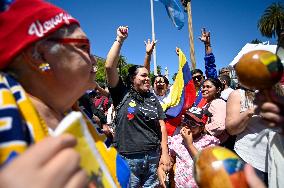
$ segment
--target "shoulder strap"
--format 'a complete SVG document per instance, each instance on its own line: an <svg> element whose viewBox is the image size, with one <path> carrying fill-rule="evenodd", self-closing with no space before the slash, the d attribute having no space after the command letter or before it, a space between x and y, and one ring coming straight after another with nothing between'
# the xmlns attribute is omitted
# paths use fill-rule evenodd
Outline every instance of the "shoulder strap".
<svg viewBox="0 0 284 188"><path fill-rule="evenodd" d="M122 100L115 109L117 112L121 107L124 103L125 103L127 99L130 95L128 91L125 96L124 96Z"/></svg>
<svg viewBox="0 0 284 188"><path fill-rule="evenodd" d="M106 98L102 96L102 98L97 108L100 109L102 108L100 107L102 107L104 102Z"/></svg>
<svg viewBox="0 0 284 188"><path fill-rule="evenodd" d="M116 129L117 125L117 119L118 111L121 107L126 101L129 96L130 96L129 92L127 92L125 96L124 96L122 100L116 107L114 111L115 111L115 116L114 114L113 120L111 126L114 130Z"/></svg>

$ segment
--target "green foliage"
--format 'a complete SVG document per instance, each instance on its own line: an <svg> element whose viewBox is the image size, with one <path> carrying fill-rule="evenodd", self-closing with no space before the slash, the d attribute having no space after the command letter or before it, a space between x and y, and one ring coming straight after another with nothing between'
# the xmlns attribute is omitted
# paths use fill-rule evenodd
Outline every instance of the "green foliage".
<svg viewBox="0 0 284 188"><path fill-rule="evenodd" d="M98 69L96 75L96 79L97 83L102 83L106 84L106 80L105 65L105 61L107 61L103 58L96 56L97 63ZM124 81L128 73L128 68L133 65L131 64L127 64L127 61L125 57L121 55L119 58L118 65L118 70L119 74L122 78Z"/></svg>
<svg viewBox="0 0 284 188"><path fill-rule="evenodd" d="M106 80L105 65L105 61L107 61L103 58L96 56L97 63L98 69L96 75L96 80L98 83L102 83L106 84ZM124 81L128 74L128 71L129 67L133 66L133 64L128 64L127 61L126 57L125 57L122 55L120 55L118 63L118 67L117 67L119 75L121 76L123 81ZM160 65L158 65L157 68L157 73L160 74L161 74L162 69ZM152 80L154 76L154 74L152 71L149 76L150 76L150 80Z"/></svg>
<svg viewBox="0 0 284 188"><path fill-rule="evenodd" d="M270 38L274 37L279 35L281 30L284 29L284 8L282 4L280 3L273 3L266 9L264 13L261 17L259 21L257 26L263 36Z"/></svg>
<svg viewBox="0 0 284 188"><path fill-rule="evenodd" d="M125 81L128 74L128 71L129 67L133 66L133 64L127 64L121 68L120 72L120 76L121 76L123 81Z"/></svg>
<svg viewBox="0 0 284 188"><path fill-rule="evenodd" d="M178 73L174 73L173 77L172 75L172 80L175 81L177 74Z"/></svg>
<svg viewBox="0 0 284 188"><path fill-rule="evenodd" d="M106 79L105 68L105 59L98 57L96 57L98 69L96 73L96 79L97 83L106 83Z"/></svg>
<svg viewBox="0 0 284 188"><path fill-rule="evenodd" d="M162 67L159 65L157 65L157 73L158 75L163 73L161 73L162 71Z"/></svg>

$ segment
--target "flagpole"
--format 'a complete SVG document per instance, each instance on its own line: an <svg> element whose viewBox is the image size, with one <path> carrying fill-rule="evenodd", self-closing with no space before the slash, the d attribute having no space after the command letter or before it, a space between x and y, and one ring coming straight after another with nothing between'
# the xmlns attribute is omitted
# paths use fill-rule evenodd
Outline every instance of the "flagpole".
<svg viewBox="0 0 284 188"><path fill-rule="evenodd" d="M188 23L189 35L190 51L190 57L192 68L193 69L197 68L196 67L195 54L194 50L193 33L192 19L191 6L191 0L189 0L187 3L187 7L186 5L188 16Z"/></svg>
<svg viewBox="0 0 284 188"><path fill-rule="evenodd" d="M151 16L152 32L152 41L155 41L155 37L154 22L154 13L153 4L153 0L150 0L151 10ZM156 45L153 51L153 55L154 67L154 75L157 75L157 71L156 58Z"/></svg>

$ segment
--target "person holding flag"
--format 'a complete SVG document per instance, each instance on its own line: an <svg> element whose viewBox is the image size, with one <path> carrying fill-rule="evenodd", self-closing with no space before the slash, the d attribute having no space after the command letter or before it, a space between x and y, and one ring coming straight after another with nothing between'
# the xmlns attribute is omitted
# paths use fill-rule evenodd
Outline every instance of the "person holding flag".
<svg viewBox="0 0 284 188"><path fill-rule="evenodd" d="M195 107L202 108L206 103L206 99L202 98L201 88L204 78L203 72L199 69L190 70L188 63L185 56L178 47L176 50L176 52L179 57L180 64L179 66L179 70L174 83L171 88L171 92L162 92L166 96L159 96L164 98L161 103L164 111L166 112L167 118L165 121L168 135L171 136L174 132L178 124L180 124L181 114L191 107ZM217 74L214 55L212 51L210 36L210 32L207 32L204 27L201 31L201 36L198 38L204 43L205 49L205 58L204 56L205 64L205 72L207 78L217 78ZM148 40L146 44L146 52L148 59L145 58L144 65L149 71L150 68L150 58L154 47L156 43L152 41Z"/></svg>

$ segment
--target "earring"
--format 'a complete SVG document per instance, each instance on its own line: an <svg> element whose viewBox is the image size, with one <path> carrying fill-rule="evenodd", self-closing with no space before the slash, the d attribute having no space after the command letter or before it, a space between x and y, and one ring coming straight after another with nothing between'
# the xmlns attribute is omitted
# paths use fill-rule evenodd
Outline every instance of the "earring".
<svg viewBox="0 0 284 188"><path fill-rule="evenodd" d="M41 63L39 66L39 68L42 72L46 72L50 70L50 65L47 63Z"/></svg>

